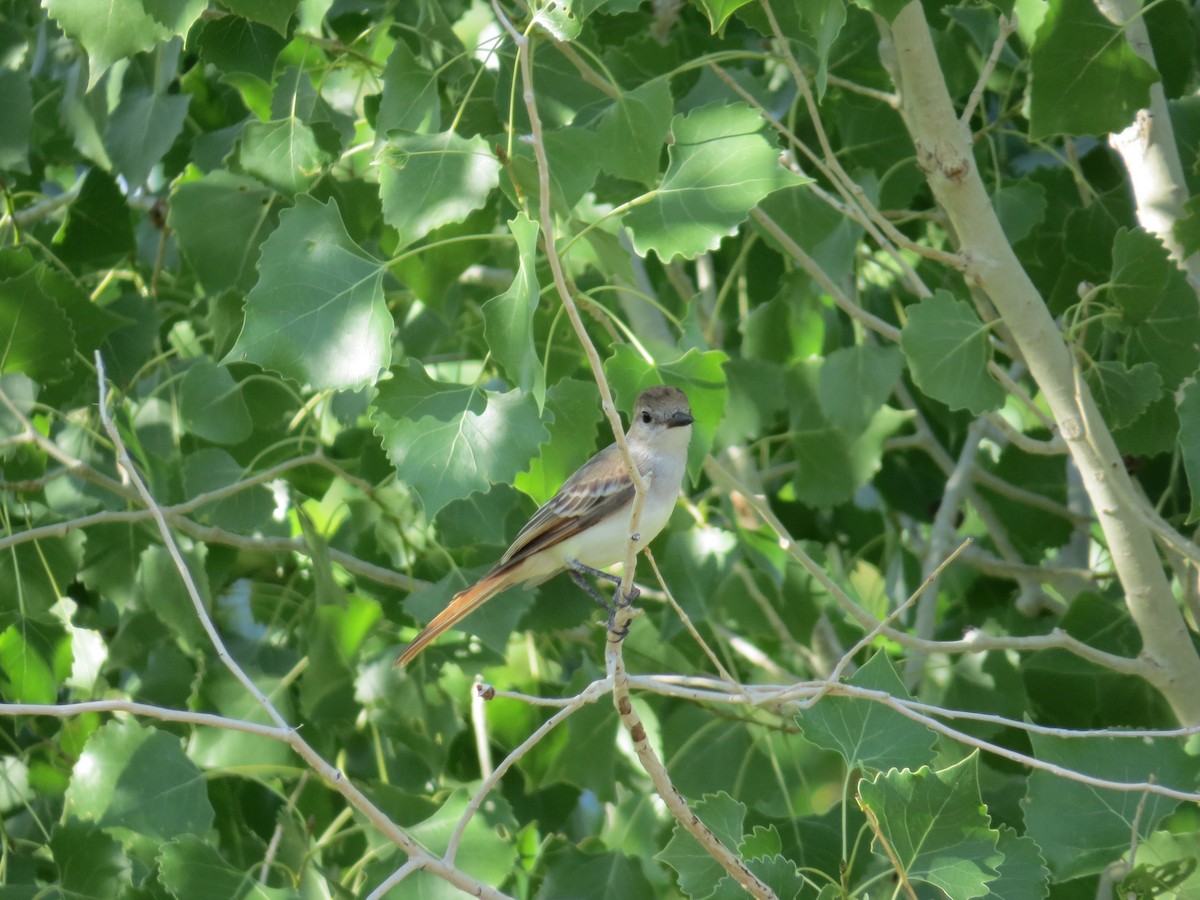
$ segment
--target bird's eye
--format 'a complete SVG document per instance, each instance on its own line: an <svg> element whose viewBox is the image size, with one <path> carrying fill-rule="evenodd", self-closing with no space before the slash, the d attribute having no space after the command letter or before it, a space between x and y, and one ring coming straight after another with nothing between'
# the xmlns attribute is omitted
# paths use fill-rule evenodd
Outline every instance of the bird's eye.
<svg viewBox="0 0 1200 900"><path fill-rule="evenodd" d="M652 420L651 414L647 411L643 411L641 417L642 421L646 424L650 424Z"/></svg>

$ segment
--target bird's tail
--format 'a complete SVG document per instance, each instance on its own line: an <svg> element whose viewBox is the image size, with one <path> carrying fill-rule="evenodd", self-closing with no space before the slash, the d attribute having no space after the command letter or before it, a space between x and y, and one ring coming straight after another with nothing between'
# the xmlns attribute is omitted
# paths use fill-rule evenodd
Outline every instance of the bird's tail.
<svg viewBox="0 0 1200 900"><path fill-rule="evenodd" d="M395 663L395 667L404 667L442 633L446 631L512 583L507 571L486 576L471 587L456 594L449 603L403 650Z"/></svg>

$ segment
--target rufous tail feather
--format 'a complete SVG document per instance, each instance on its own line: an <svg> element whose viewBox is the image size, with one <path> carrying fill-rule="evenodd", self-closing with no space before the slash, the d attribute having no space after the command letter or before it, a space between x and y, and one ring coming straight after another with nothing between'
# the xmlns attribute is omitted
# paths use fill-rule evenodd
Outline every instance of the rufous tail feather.
<svg viewBox="0 0 1200 900"><path fill-rule="evenodd" d="M492 597L509 586L508 578L502 573L484 578L471 587L455 595L448 604L403 650L394 665L399 668L405 666L433 641Z"/></svg>

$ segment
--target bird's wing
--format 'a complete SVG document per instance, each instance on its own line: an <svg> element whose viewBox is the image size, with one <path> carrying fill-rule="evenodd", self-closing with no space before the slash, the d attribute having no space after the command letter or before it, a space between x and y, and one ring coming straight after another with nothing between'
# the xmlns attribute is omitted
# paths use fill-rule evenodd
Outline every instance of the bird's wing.
<svg viewBox="0 0 1200 900"><path fill-rule="evenodd" d="M539 551L551 546L587 528L631 502L634 495L634 487L627 473L618 447L614 443L594 456L569 478L555 495L540 508L522 529L493 571L510 567Z"/></svg>

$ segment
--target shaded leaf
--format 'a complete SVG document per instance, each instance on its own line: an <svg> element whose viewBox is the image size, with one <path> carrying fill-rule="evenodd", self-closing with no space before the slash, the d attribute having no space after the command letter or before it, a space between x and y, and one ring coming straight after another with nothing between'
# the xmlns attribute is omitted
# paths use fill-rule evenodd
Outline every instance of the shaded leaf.
<svg viewBox="0 0 1200 900"><path fill-rule="evenodd" d="M159 163L182 131L191 98L186 94L162 94L143 89L123 93L119 104L109 119L105 135L105 145L113 162L131 186L138 186L146 181L153 167Z"/></svg>
<svg viewBox="0 0 1200 900"><path fill-rule="evenodd" d="M157 729L143 727L131 721L109 721L91 736L75 766L66 798L66 808L71 815L106 828L119 827L152 839L167 840L185 834L204 836L213 823L213 809L209 803L204 777L184 753L177 738Z"/></svg>
<svg viewBox="0 0 1200 900"><path fill-rule="evenodd" d="M1132 122L1136 111L1149 106L1149 87L1160 79L1153 67L1138 55L1130 45L1121 26L1108 21L1090 0L1051 0L1030 52L1030 128L1032 137L1040 138L1059 133L1078 133L1098 135L1120 131Z"/></svg>
<svg viewBox="0 0 1200 900"><path fill-rule="evenodd" d="M1128 849L1132 835L1143 841L1156 829L1161 819L1177 807L1177 801L1159 795L1136 791L1109 790L1069 779L1037 768L1029 775L1025 813L1026 833L1037 842L1057 881L1099 872ZM1137 752L1133 752L1131 738L1063 738L1030 733L1034 753L1038 760L1101 779L1127 783L1151 782L1185 791L1194 789L1200 772L1200 762L1186 753L1180 739L1137 739ZM1063 828L1064 820L1073 823L1071 828Z"/></svg>
<svg viewBox="0 0 1200 900"><path fill-rule="evenodd" d="M217 171L177 186L172 194L168 222L176 234L183 253L207 291L214 293L230 288L247 288L253 284L260 246L278 222L278 195L256 179L223 171ZM221 228L212 228L213 221L221 222Z"/></svg>
<svg viewBox="0 0 1200 900"><path fill-rule="evenodd" d="M827 696L796 718L808 740L824 748L838 752L850 768L861 767L876 770L895 768L916 768L932 762L934 733L877 701L841 696ZM885 654L881 652L876 654L849 679L848 683L857 687L884 692L899 699L912 699Z"/></svg>
<svg viewBox="0 0 1200 900"><path fill-rule="evenodd" d="M908 318L901 333L901 347L907 360L914 380L923 392L953 409L968 409L974 416L995 409L1004 402L1005 392L986 369L992 357L987 328L967 303L956 299L947 291L940 290L907 309Z"/></svg>
<svg viewBox="0 0 1200 900"><path fill-rule="evenodd" d="M500 165L485 140L479 137L465 139L452 131L433 135L391 134L378 156L380 171L380 193L385 221L398 231L400 247L413 243L431 229L462 220L473 210L483 206L492 190L498 185Z"/></svg>

